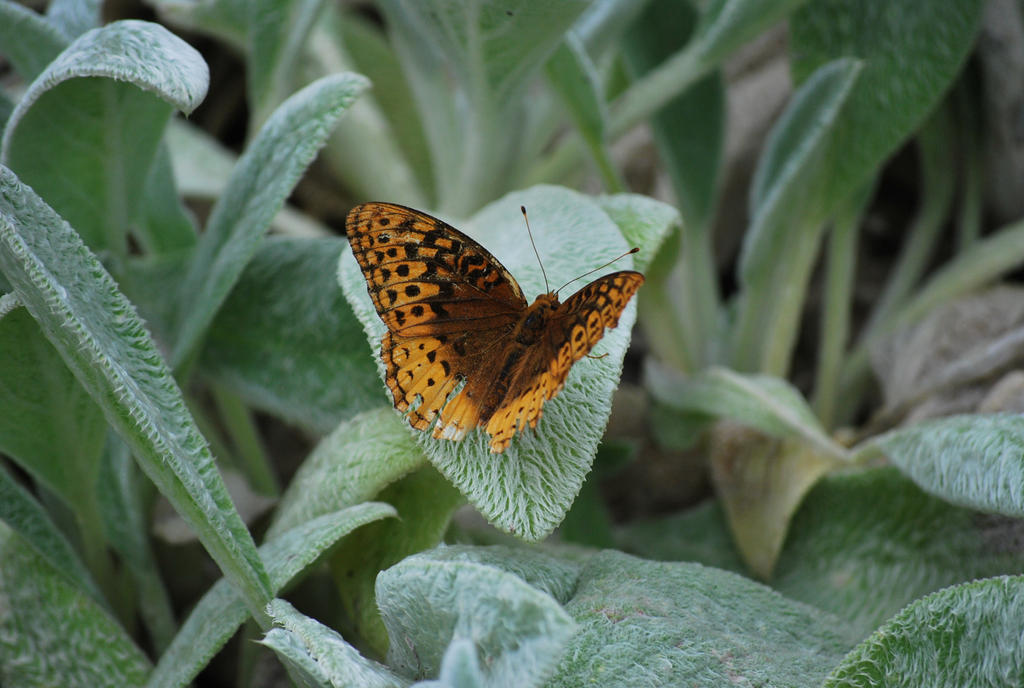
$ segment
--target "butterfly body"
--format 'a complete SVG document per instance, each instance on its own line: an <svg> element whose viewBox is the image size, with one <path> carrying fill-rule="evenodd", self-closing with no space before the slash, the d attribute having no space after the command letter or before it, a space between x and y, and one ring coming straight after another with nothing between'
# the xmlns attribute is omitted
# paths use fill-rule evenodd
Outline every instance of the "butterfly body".
<svg viewBox="0 0 1024 688"><path fill-rule="evenodd" d="M587 285L562 303L555 292L540 295L528 305L516 280L483 246L444 222L413 209L386 203L369 203L353 208L346 222L347 235L376 309L388 329L382 340L381 357L385 366L385 380L396 406L415 429L426 430L434 423L433 436L457 441L478 425L490 435L491 452L502 453L516 433L538 424L544 403L561 391L573 363L589 353L608 327L615 327L623 309L644 280L640 272L622 271L603 276Z"/></svg>

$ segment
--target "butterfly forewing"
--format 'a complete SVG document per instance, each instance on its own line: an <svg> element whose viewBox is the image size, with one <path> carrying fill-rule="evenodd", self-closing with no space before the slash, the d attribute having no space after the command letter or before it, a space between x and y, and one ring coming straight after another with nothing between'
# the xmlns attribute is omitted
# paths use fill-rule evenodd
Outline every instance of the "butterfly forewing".
<svg viewBox="0 0 1024 688"><path fill-rule="evenodd" d="M379 314L391 331L407 337L508 326L527 305L518 284L503 266L485 249L472 239L440 220L397 204L370 203L356 207L348 216L346 230L354 254L367 281L369 293Z"/></svg>

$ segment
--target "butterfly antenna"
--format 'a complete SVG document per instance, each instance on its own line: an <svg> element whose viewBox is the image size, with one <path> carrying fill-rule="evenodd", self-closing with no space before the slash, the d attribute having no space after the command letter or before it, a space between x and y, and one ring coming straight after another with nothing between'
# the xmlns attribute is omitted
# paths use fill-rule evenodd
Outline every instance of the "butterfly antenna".
<svg viewBox="0 0 1024 688"><path fill-rule="evenodd" d="M532 236L532 232L529 225L526 207L521 205L521 211L525 220L530 240L541 268L545 283L545 289L546 293L550 293L549 286L545 270L538 251Z"/></svg>
<svg viewBox="0 0 1024 688"><path fill-rule="evenodd" d="M639 251L639 247L635 247L612 260L577 277L576 277L562 285L559 289L555 291L556 294L571 283L581 279L608 266L628 255L634 254Z"/></svg>

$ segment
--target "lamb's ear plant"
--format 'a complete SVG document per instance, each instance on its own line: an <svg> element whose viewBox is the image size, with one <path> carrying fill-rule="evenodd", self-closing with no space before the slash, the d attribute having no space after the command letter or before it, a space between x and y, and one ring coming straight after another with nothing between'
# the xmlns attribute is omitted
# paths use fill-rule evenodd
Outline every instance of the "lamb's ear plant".
<svg viewBox="0 0 1024 688"><path fill-rule="evenodd" d="M293 683L305 686L648 685L869 685L883 678L921 687L945 680L1011 685L1020 674L1021 529L1024 429L1020 414L962 415L895 427L921 400L1002 371L1020 349L1015 327L937 376L912 378L861 433L848 428L865 408L872 369L942 303L984 286L1024 260L1024 231L1017 223L980 236L977 165L954 175L982 144L964 125L979 106L961 75L982 19L981 0L858 2L852 0L446 1L381 0L372 7L283 0L149 1L165 25L131 20L100 26L100 2L53 1L44 16L0 0L0 52L24 84L0 100L0 685L204 685L203 670L241 627L243 666L256 653L277 657ZM548 277L560 285L631 247L648 283L590 359L580 361L536 428L496 458L480 432L457 444L412 431L393 408L377 362L383 329L346 241L285 202L318 153L320 182L344 200L389 200L434 212L483 242L533 295L545 284L518 211L525 204ZM642 383L651 400L650 435L707 450L718 499L680 514L611 529L592 476L645 451L643 444L601 443L636 319L645 336ZM786 19L795 92L771 131L755 170L734 295L720 294L712 240L724 155L724 64L743 44ZM852 313L858 231L888 159L909 141L919 150L922 196L900 255L864 328L855 331ZM207 64L172 28L201 30L243 57L250 124L238 156L187 120L208 94ZM198 599L177 600L166 581L187 573L154 553L151 510L159 497L186 523L220 575ZM677 206L628 192L612 144L647 121ZM263 445L260 429L283 421L317 441L284 488L275 444ZM823 288L817 361L801 389L787 379L812 369L793 354L820 260ZM251 533L219 470L228 467L277 505ZM928 272L957 193L961 238L936 271ZM605 188L594 196L569 189L587 175ZM468 503L489 527L452 516ZM536 544L560 526L566 546ZM572 540L618 547L597 552ZM242 668L239 686L257 682Z"/></svg>

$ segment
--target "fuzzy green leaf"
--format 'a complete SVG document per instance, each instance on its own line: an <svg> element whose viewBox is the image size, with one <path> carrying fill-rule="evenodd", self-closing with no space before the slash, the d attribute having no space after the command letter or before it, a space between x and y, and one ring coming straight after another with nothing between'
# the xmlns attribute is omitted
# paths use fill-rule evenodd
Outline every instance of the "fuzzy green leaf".
<svg viewBox="0 0 1024 688"><path fill-rule="evenodd" d="M720 73L713 72L665 105L651 119L652 131L660 159L672 180L675 196L689 231L699 231L708 225L715 208L718 173L724 151L725 103L724 83ZM625 46L626 64L635 75L642 75L657 67L663 60L684 47L691 36L697 17L695 8L677 0L662 0L648 3L644 11L626 35Z"/></svg>
<svg viewBox="0 0 1024 688"><path fill-rule="evenodd" d="M145 624L156 651L163 653L177 629L170 597L161 575L149 538L150 516L143 490L152 487L140 474L127 446L110 431L102 460L98 482L98 502L106 540L120 556L125 568L134 582L139 606L139 614Z"/></svg>
<svg viewBox="0 0 1024 688"><path fill-rule="evenodd" d="M891 685L904 686L908 688L938 686L986 686L1010 688L1021 685L1024 674L1024 646L1021 642L1020 620L1024 611L1024 576L986 579L948 588L912 603L851 652L828 677L824 684L828 688Z"/></svg>
<svg viewBox="0 0 1024 688"><path fill-rule="evenodd" d="M473 562L447 560L442 548L440 560L431 552L413 556L380 574L377 581L377 599L392 642L388 652L388 664L404 675L411 677L438 677L446 649L453 640L470 640L475 646L488 686L535 686L551 675L576 626L556 600L518 577L493 566Z"/></svg>
<svg viewBox="0 0 1024 688"><path fill-rule="evenodd" d="M1012 414L955 416L921 423L905 429L894 430L871 440L857 451L863 456L880 451L925 491L955 504L1016 517L1024 517L1024 424L1024 416Z"/></svg>
<svg viewBox="0 0 1024 688"><path fill-rule="evenodd" d="M161 18L172 24L213 37L226 43L240 52L245 50L248 28L249 0L147 0L147 4L153 7Z"/></svg>
<svg viewBox="0 0 1024 688"><path fill-rule="evenodd" d="M77 381L27 310L19 309L0 319L0 381L0 451L11 457L36 480L61 497L75 513L82 527L99 529L96 497L97 481L106 428L101 409Z"/></svg>
<svg viewBox="0 0 1024 688"><path fill-rule="evenodd" d="M364 657L333 630L298 612L288 603L283 600L273 600L267 610L281 628L275 628L268 632L262 642L275 651L280 659L302 686L313 688L358 686L368 688L403 688L411 683L386 667Z"/></svg>
<svg viewBox="0 0 1024 688"><path fill-rule="evenodd" d="M300 59L311 28L324 4L323 0L252 0L248 3L247 62L247 90L253 122L263 123L270 114L292 91L296 81L295 68Z"/></svg>
<svg viewBox="0 0 1024 688"><path fill-rule="evenodd" d="M799 438L826 456L842 460L848 459L847 451L826 434L800 392L783 379L765 375L743 375L722 367L710 367L688 378L650 361L645 377L648 388L659 401L677 410L731 419L779 438Z"/></svg>
<svg viewBox="0 0 1024 688"><path fill-rule="evenodd" d="M12 477L6 469L0 468L0 520L12 531L20 536L26 545L30 546L42 560L101 605L105 605L103 597L90 574L71 545L38 502L19 484Z"/></svg>
<svg viewBox="0 0 1024 688"><path fill-rule="evenodd" d="M441 667L440 676L437 681L426 681L413 684L417 688L474 688L484 685L487 680L479 665L475 647L469 639L459 638L453 640L445 652Z"/></svg>
<svg viewBox="0 0 1024 688"><path fill-rule="evenodd" d="M127 19L87 32L69 45L30 86L13 112L4 133L0 158L78 230L90 247L124 253L126 233L139 208L151 163L172 108L189 114L205 97L209 76L207 66L194 49L159 25Z"/></svg>
<svg viewBox="0 0 1024 688"><path fill-rule="evenodd" d="M383 488L422 465L425 461L422 453L394 413L385 407L363 413L344 423L320 442L296 473L277 508L274 522L268 530L268 537L272 537L320 515L367 501L379 493Z"/></svg>
<svg viewBox="0 0 1024 688"><path fill-rule="evenodd" d="M417 433L417 440L435 466L495 525L524 539L537 540L549 534L564 516L588 472L609 415L612 392L616 387L635 314L635 304L629 303L616 328L606 332L593 353L604 358L582 360L574 365L563 390L544 406L544 414L536 429L518 435L503 455L490 454L487 434L477 429L458 442L434 439L427 433ZM592 199L560 187L536 187L526 191L513 193L487 207L459 228L478 240L513 273L527 296L547 291L532 248L525 237L519 205L528 206L536 246L544 262L551 289L594 268L628 249L618 228ZM385 328L370 300L364 278L350 252L344 252L338 274L345 293L367 333L372 353L378 351ZM629 269L632 265L627 257L604 271ZM390 400L385 387L381 386L382 400ZM378 361L383 378L383 365Z"/></svg>
<svg viewBox="0 0 1024 688"><path fill-rule="evenodd" d="M13 531L0 523L0 631L0 684L7 686L60 686L70 688L90 688L101 685L134 686L142 684L149 670L149 662L118 622L63 573L56 570Z"/></svg>
<svg viewBox="0 0 1024 688"><path fill-rule="evenodd" d="M559 44L569 27L587 5L579 0L552 3L539 0L422 3L414 0L387 0L381 4L392 40L392 47L399 56L417 104L431 150L434 177L437 182L440 210L466 216L507 189L509 169L521 169L520 149L514 145L526 115L521 106L522 91Z"/></svg>
<svg viewBox="0 0 1024 688"><path fill-rule="evenodd" d="M514 98L555 49L569 27L587 5L580 0L552 3L524 0L473 2L440 2L424 3L406 0L387 0L384 5L386 11L402 17L402 24L415 27L421 38L430 42L432 48L445 56L464 92L478 98L480 89L489 90L488 99L500 105Z"/></svg>
<svg viewBox="0 0 1024 688"><path fill-rule="evenodd" d="M770 582L775 589L790 598L804 602L842 618L852 637L864 637L908 603L941 588L976 578L1020 571L1022 556L1014 544L1023 530L1020 521L980 514L927 495L892 467L826 477L811 490L792 519L787 538ZM627 525L616 536L619 546L638 555L665 560L694 561L742 572L744 568L736 555L722 508L716 500L671 517Z"/></svg>
<svg viewBox="0 0 1024 688"><path fill-rule="evenodd" d="M171 356L172 365L177 368L189 358L260 243L271 221L306 168L326 140L338 119L368 86L367 79L357 74L343 73L322 78L292 96L276 110L250 144L240 159L223 194L214 206L189 270L182 283L178 338Z"/></svg>
<svg viewBox="0 0 1024 688"><path fill-rule="evenodd" d="M0 268L67 366L104 412L107 420L128 444L145 472L194 530L227 577L243 591L252 613L261 612L270 586L249 533L232 504L206 444L185 407L180 391L132 306L75 231L10 171L0 166Z"/></svg>
<svg viewBox="0 0 1024 688"><path fill-rule="evenodd" d="M694 41L702 60L707 63L717 63L773 24L784 18L808 0L711 0L703 11L696 31Z"/></svg>
<svg viewBox="0 0 1024 688"><path fill-rule="evenodd" d="M619 228L629 246L640 248L633 256L634 269L643 272L648 271L655 256L673 228L679 226L681 222L679 211L671 205L640 194L623 193L595 197L594 200Z"/></svg>
<svg viewBox="0 0 1024 688"><path fill-rule="evenodd" d="M562 43L548 61L545 68L546 76L567 110L575 126L587 144L605 180L605 186L611 188L622 188L623 184L610 157L605 138L607 111L597 70L586 51L580 38L573 32L569 32Z"/></svg>
<svg viewBox="0 0 1024 688"><path fill-rule="evenodd" d="M52 0L47 7L46 15L49 22L53 25L65 36L72 39L100 25L102 20L102 0Z"/></svg>
<svg viewBox="0 0 1024 688"><path fill-rule="evenodd" d="M375 86L369 97L376 104L380 114L388 124L385 131L408 164L418 186L428 198L433 198L436 191L430 149L420 119L408 115L416 110L416 104L395 50L388 43L382 27L356 10L337 18L334 28L341 37L345 50L359 72L367 76ZM394 197L391 193L389 179L379 179L380 174L373 174L373 185L366 189L379 193L387 191L389 200L415 206L415 201ZM352 165L351 177L364 175L363 155L361 160ZM368 146L376 144L377 138L365 136L365 130L352 133L361 136ZM348 188L364 190L356 178ZM396 166L388 165L386 172L393 178ZM379 143L369 154L379 154Z"/></svg>
<svg viewBox="0 0 1024 688"><path fill-rule="evenodd" d="M646 686L683 685L776 685L816 687L854 642L838 631L843 625L833 616L783 597L764 586L731 573L694 564L649 562L608 550L586 560L573 598L565 608L580 625L550 686L613 685Z"/></svg>
<svg viewBox="0 0 1024 688"><path fill-rule="evenodd" d="M741 370L757 371L782 376L786 373L813 261L817 254L823 225L831 208L824 200L818 188L822 182L830 141L834 136L843 104L849 98L862 67L856 60L842 59L823 66L800 87L770 135L756 171L751 196L752 225L745 236L740 259L740 276L743 288L739 301L734 346L734 366Z"/></svg>
<svg viewBox="0 0 1024 688"><path fill-rule="evenodd" d="M950 86L972 48L984 3L979 0L895 0L876 4L850 0L815 0L794 13L790 23L794 75L800 82L826 62L839 57L859 58L865 66L837 123L837 132L828 155L828 174L821 176L819 192L825 200L834 204L868 182L883 161L920 126Z"/></svg>
<svg viewBox="0 0 1024 688"><path fill-rule="evenodd" d="M331 431L338 423L380 403L376 370L355 316L336 284L337 259L345 243L343 239L312 240L271 237L258 249L211 326L200 363L204 372L236 392L251 405L319 434Z"/></svg>
<svg viewBox="0 0 1024 688"><path fill-rule="evenodd" d="M385 655L388 645L388 638L375 601L375 581L379 572L410 555L438 545L447 531L455 510L464 504L463 496L428 464L380 491L376 498L394 506L401 518L372 524L345 539L331 558L330 565L346 620L351 624L351 637L359 639L361 645L374 649L380 655ZM349 635L348 624L340 630Z"/></svg>
<svg viewBox="0 0 1024 688"><path fill-rule="evenodd" d="M8 60L21 77L27 81L34 80L56 57L67 46L67 39L50 23L37 13L22 5L12 2L0 3L0 53Z"/></svg>
<svg viewBox="0 0 1024 688"><path fill-rule="evenodd" d="M198 602L149 678L147 688L179 686L188 684L228 640L247 617L248 613L242 600L226 579L220 579ZM394 516L396 511L386 504L368 502L315 518L285 532L260 547L260 555L266 566L272 587L276 594L313 563L339 540L353 530L379 519Z"/></svg>

